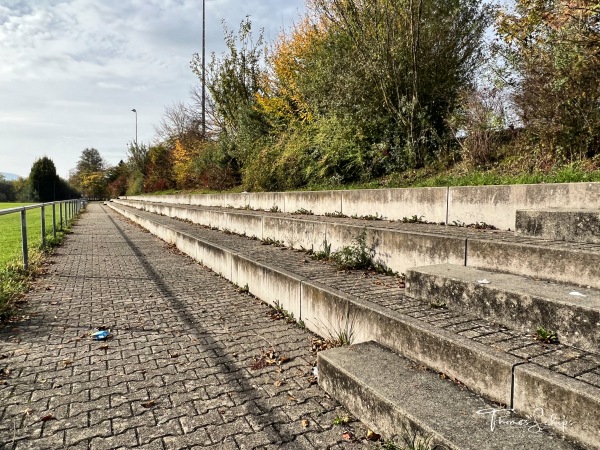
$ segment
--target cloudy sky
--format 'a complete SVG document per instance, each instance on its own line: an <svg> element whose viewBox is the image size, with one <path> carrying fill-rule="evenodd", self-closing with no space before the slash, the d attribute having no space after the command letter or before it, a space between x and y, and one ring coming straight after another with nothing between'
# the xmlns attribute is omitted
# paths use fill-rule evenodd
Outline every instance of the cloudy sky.
<svg viewBox="0 0 600 450"><path fill-rule="evenodd" d="M150 142L155 134L154 128L159 122L166 106L189 99L189 89L198 82L188 66L194 52L201 52L202 20L202 0L0 0L0 52L2 59L0 66L0 171L27 176L34 160L45 155L54 161L60 176L66 178L85 147L95 147L111 165L126 157L126 144L135 139L135 114L130 110L135 107L138 112L138 141ZM264 28L267 41L274 40L281 30L297 22L304 8L304 0L206 0L207 28L207 57L213 50L220 54L224 49L221 20L225 19L233 30L246 15L250 15L255 29Z"/></svg>

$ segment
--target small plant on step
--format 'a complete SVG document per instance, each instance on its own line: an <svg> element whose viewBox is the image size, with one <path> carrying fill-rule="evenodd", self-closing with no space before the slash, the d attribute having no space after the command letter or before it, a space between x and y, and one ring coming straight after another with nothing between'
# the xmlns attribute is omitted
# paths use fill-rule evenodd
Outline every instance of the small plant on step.
<svg viewBox="0 0 600 450"><path fill-rule="evenodd" d="M351 216L351 218L356 219L374 221L381 221L385 219L385 217L377 213L374 215L367 215L359 216L356 214Z"/></svg>
<svg viewBox="0 0 600 450"><path fill-rule="evenodd" d="M541 342L549 344L558 344L559 340L557 334L557 333L542 326L539 326L536 331L535 338Z"/></svg>
<svg viewBox="0 0 600 450"><path fill-rule="evenodd" d="M315 252L311 255L315 258L313 259L322 260L329 260L331 256L331 245L327 240L326 236L325 235L323 242L323 249L324 250Z"/></svg>
<svg viewBox="0 0 600 450"><path fill-rule="evenodd" d="M327 217L340 218L347 218L348 216L344 214L340 211L336 211L332 213L325 213L326 218Z"/></svg>
<svg viewBox="0 0 600 450"><path fill-rule="evenodd" d="M430 303L430 307L434 309L447 309L447 305L444 301L440 300L435 300Z"/></svg>
<svg viewBox="0 0 600 450"><path fill-rule="evenodd" d="M273 213L281 212L280 208L276 205L274 205L268 210Z"/></svg>
<svg viewBox="0 0 600 450"><path fill-rule="evenodd" d="M289 312L285 310L280 302L276 300L273 306L271 306L271 311L269 312L269 316L272 320L276 320L285 319L286 323L293 324L291 323L296 323L293 313Z"/></svg>
<svg viewBox="0 0 600 450"><path fill-rule="evenodd" d="M325 342L328 346L327 348L339 347L352 345L355 338L355 325L356 317L347 317L343 319L341 317L338 326L330 327L325 326L325 328L329 337Z"/></svg>
<svg viewBox="0 0 600 450"><path fill-rule="evenodd" d="M304 208L301 208L291 214L296 215L314 215L313 211L312 210L308 210Z"/></svg>
<svg viewBox="0 0 600 450"><path fill-rule="evenodd" d="M402 223L410 223L421 224L425 224L428 223L424 220L424 216L420 216L414 215L411 217L403 217L402 219Z"/></svg>
<svg viewBox="0 0 600 450"><path fill-rule="evenodd" d="M335 426L339 426L348 424L351 420L349 416L337 416L333 419L332 424Z"/></svg>
<svg viewBox="0 0 600 450"><path fill-rule="evenodd" d="M342 269L367 269L373 266L373 251L368 248L366 240L367 236L366 229L363 229L354 240L354 243L350 246L344 247L331 255L331 259Z"/></svg>
<svg viewBox="0 0 600 450"><path fill-rule="evenodd" d="M262 240L262 245L272 245L278 247L284 247L284 243L282 241L276 240L270 238L266 238Z"/></svg>
<svg viewBox="0 0 600 450"><path fill-rule="evenodd" d="M249 294L249 288L248 284L246 284L242 287L239 287L238 290L239 293L245 294Z"/></svg>

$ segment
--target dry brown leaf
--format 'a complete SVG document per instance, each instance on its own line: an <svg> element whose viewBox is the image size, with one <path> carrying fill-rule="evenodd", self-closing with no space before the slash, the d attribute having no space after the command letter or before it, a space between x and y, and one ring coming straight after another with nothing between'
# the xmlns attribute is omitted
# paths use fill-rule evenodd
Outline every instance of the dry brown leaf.
<svg viewBox="0 0 600 450"><path fill-rule="evenodd" d="M51 420L55 420L55 416L54 418L53 414L49 413L41 417L40 419L42 422L46 422Z"/></svg>
<svg viewBox="0 0 600 450"><path fill-rule="evenodd" d="M366 436L367 440L374 441L378 441L381 439L381 435L376 433L369 429L367 432Z"/></svg>
<svg viewBox="0 0 600 450"><path fill-rule="evenodd" d="M71 359L66 359L61 362L63 363L65 367L71 364L73 364L73 360Z"/></svg>
<svg viewBox="0 0 600 450"><path fill-rule="evenodd" d="M274 386L279 387L285 384L285 381L281 380L278 380L274 382Z"/></svg>
<svg viewBox="0 0 600 450"><path fill-rule="evenodd" d="M147 402L141 403L141 406L145 408L151 408L155 406L156 404L157 403L153 400L148 400Z"/></svg>
<svg viewBox="0 0 600 450"><path fill-rule="evenodd" d="M101 350L107 350L109 349L109 345L107 344L103 345L98 348Z"/></svg>
<svg viewBox="0 0 600 450"><path fill-rule="evenodd" d="M293 395L289 394L288 395L288 400L293 402L297 402L298 401L297 398L296 399Z"/></svg>
<svg viewBox="0 0 600 450"><path fill-rule="evenodd" d="M305 428L309 427L310 423L311 422L307 419L303 419L302 422L302 426Z"/></svg>

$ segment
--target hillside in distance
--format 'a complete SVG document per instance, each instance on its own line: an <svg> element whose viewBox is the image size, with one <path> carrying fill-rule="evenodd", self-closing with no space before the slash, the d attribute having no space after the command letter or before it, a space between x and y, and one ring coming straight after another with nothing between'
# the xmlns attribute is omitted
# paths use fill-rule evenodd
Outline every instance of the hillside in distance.
<svg viewBox="0 0 600 450"><path fill-rule="evenodd" d="M4 177L5 180L12 181L17 179L21 176L12 173L2 172L0 172L0 176Z"/></svg>

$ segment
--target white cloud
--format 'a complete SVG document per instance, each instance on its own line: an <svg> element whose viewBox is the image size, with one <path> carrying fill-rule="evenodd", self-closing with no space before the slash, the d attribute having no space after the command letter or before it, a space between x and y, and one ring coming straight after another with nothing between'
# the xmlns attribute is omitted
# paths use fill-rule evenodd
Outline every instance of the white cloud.
<svg viewBox="0 0 600 450"><path fill-rule="evenodd" d="M0 53L3 57L0 73L0 170L27 175L34 160L44 154L53 159L61 175L66 176L85 147L95 147L113 164L125 158L126 143L135 137L135 118L130 109L138 109L139 140L150 141L165 107L176 101L187 101L190 87L197 82L189 67L192 54L201 50L202 24L202 0L3 0L0 6ZM275 39L281 30L297 19L303 7L303 0L207 0L207 53L223 51L222 18L233 30L246 15L250 15L256 28L264 27L267 40Z"/></svg>

